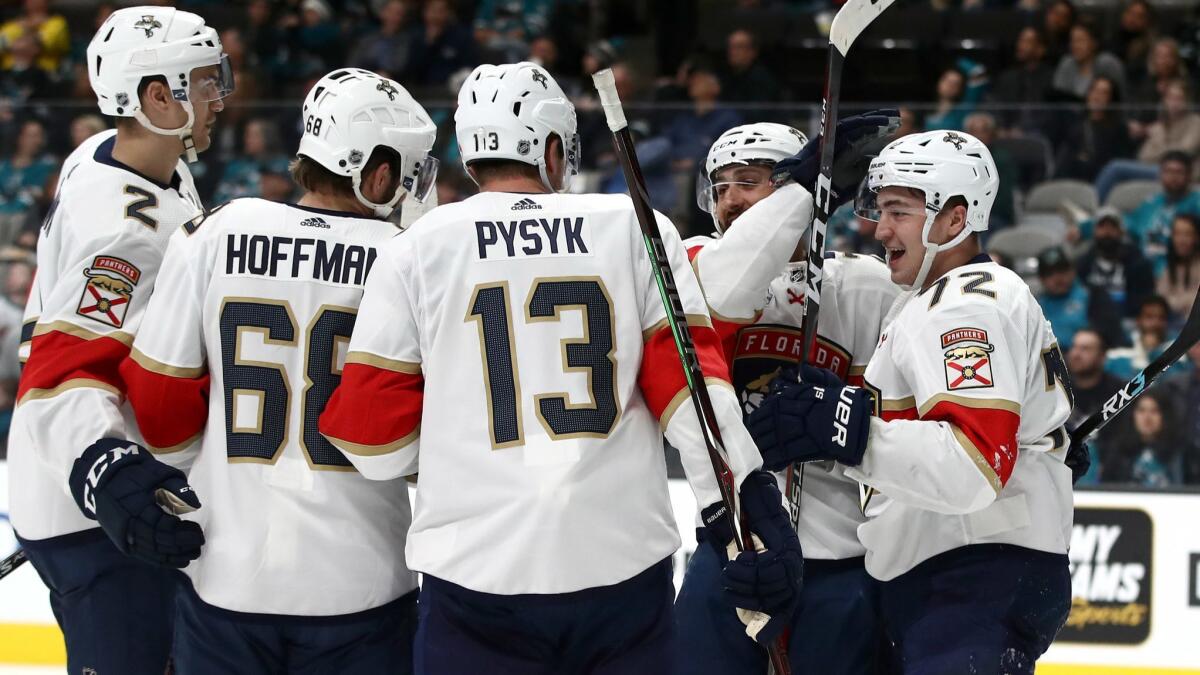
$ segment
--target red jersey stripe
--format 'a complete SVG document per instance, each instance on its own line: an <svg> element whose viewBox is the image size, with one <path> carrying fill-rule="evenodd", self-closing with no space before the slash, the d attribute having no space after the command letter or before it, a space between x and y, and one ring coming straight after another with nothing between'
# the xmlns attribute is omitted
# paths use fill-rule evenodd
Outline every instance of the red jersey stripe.
<svg viewBox="0 0 1200 675"><path fill-rule="evenodd" d="M129 346L121 340L112 337L96 335L92 338L51 330L33 336L30 354L21 375L17 396L18 402L28 398L44 398L65 389L64 385L76 384L111 389L119 393L125 390L118 371L121 362L129 352Z"/></svg>
<svg viewBox="0 0 1200 675"><path fill-rule="evenodd" d="M347 444L360 448L402 447L398 443L411 437L418 430L422 415L424 378L419 374L399 372L357 362L348 362L343 369L341 383L328 402L319 420L320 431L341 447ZM368 451L355 454L374 454Z"/></svg>
<svg viewBox="0 0 1200 675"><path fill-rule="evenodd" d="M207 373L194 377L178 377L151 370L132 358L128 358L120 365L120 374L126 385L128 398L133 408L138 426L147 444L154 452L162 453L180 450L203 431L208 418L210 377Z"/></svg>
<svg viewBox="0 0 1200 675"><path fill-rule="evenodd" d="M660 418L677 394L687 388L687 380L669 326L662 326L645 342L638 381L648 406L654 416ZM689 327L701 368L706 379L715 379L729 384L730 378L728 366L722 355L721 339L712 327L693 325Z"/></svg>

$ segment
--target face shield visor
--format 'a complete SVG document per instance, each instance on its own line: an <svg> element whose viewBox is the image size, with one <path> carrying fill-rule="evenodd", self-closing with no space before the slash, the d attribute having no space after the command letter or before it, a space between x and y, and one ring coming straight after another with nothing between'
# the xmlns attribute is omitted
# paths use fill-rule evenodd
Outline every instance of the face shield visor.
<svg viewBox="0 0 1200 675"><path fill-rule="evenodd" d="M434 188L439 168L439 160L431 155L426 155L414 175L406 176L403 181L403 188L418 202L425 202L430 192Z"/></svg>
<svg viewBox="0 0 1200 675"><path fill-rule="evenodd" d="M727 168L736 168L740 166L761 166L769 168L773 166L774 162L752 162L747 164L737 164L719 169L711 175L701 169L696 180L696 196L697 204L702 211L715 215L717 205L721 197L732 189L755 190L770 182L769 173L763 178L749 176L746 172L726 171Z"/></svg>
<svg viewBox="0 0 1200 675"><path fill-rule="evenodd" d="M191 72L191 84L188 94L188 99L193 103L205 103L223 99L233 93L235 86L233 70L227 55L223 54L218 64L194 68Z"/></svg>

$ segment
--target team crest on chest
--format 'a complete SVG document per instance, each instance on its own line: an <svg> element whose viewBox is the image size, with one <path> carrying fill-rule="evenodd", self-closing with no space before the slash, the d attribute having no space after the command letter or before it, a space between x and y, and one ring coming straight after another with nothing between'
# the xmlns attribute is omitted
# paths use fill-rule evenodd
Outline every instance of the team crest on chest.
<svg viewBox="0 0 1200 675"><path fill-rule="evenodd" d="M986 331L976 328L957 328L941 334L941 348L944 352L946 385L948 390L956 390L993 387L993 379L990 356L994 349L988 338Z"/></svg>
<svg viewBox="0 0 1200 675"><path fill-rule="evenodd" d="M140 279L141 273L137 267L126 261L112 256L96 256L92 263L83 273L86 279L85 286L76 312L81 316L101 322L114 328L122 328L135 287Z"/></svg>

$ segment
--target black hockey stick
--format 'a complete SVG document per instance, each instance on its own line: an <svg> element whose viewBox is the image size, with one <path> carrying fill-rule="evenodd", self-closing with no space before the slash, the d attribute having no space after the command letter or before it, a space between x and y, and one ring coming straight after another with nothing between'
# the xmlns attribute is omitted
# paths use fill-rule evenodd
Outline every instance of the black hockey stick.
<svg viewBox="0 0 1200 675"><path fill-rule="evenodd" d="M23 548L19 548L0 562L0 580L7 576L28 560L27 556Z"/></svg>
<svg viewBox="0 0 1200 675"><path fill-rule="evenodd" d="M707 389L670 264L652 208L632 138L616 88L611 68L594 73L593 80L599 94L622 168L652 267L655 279L684 372L691 400L699 421L711 464L720 488L722 503L729 515L734 531L734 540L738 551L753 550L752 544L738 523L732 472L727 463L722 437ZM780 641L768 648L772 668L776 675L787 675L791 672L785 651L786 643Z"/></svg>
<svg viewBox="0 0 1200 675"><path fill-rule="evenodd" d="M842 75L846 57L852 45L874 20L896 0L849 0L836 14L830 27L827 69L822 110L819 174L816 185L814 222L810 228L806 270L805 313L802 329L803 347L800 356L800 366L804 363L815 342L820 308L827 224L831 215L832 179L836 131ZM788 468L786 486L792 524L798 528L803 478L803 464L797 463Z"/></svg>
<svg viewBox="0 0 1200 675"><path fill-rule="evenodd" d="M1090 416L1071 433L1072 446L1078 445L1109 422L1138 397L1169 367L1186 354L1188 350L1200 341L1200 292L1194 300L1188 317L1177 338L1154 360L1106 401L1100 410Z"/></svg>

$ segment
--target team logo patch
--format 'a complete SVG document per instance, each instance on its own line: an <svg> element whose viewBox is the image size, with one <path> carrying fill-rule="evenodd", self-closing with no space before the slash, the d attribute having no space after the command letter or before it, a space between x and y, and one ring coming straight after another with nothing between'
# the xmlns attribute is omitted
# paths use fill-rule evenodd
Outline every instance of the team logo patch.
<svg viewBox="0 0 1200 675"><path fill-rule="evenodd" d="M161 23L152 15L142 15L139 20L133 26L134 28L143 30L147 38L153 37L154 31L163 27Z"/></svg>
<svg viewBox="0 0 1200 675"><path fill-rule="evenodd" d="M546 74L540 71L535 69L532 73L531 77L534 82L542 85L544 89L548 89L548 80Z"/></svg>
<svg viewBox="0 0 1200 675"><path fill-rule="evenodd" d="M356 166L362 163L364 156L363 152L356 149L352 149L349 154L348 160L351 165Z"/></svg>
<svg viewBox="0 0 1200 675"><path fill-rule="evenodd" d="M134 288L140 279L141 273L137 267L127 261L109 256L97 256L89 267L83 273L87 280L77 310L78 314L116 328L122 328Z"/></svg>
<svg viewBox="0 0 1200 675"><path fill-rule="evenodd" d="M993 387L993 380L990 355L994 348L988 340L986 331L975 328L957 328L941 335L941 349L944 350L946 384L948 390L955 390Z"/></svg>
<svg viewBox="0 0 1200 675"><path fill-rule="evenodd" d="M394 101L399 92L399 90L390 82L385 80L379 82L376 87L376 90L380 91L387 95L390 101Z"/></svg>
<svg viewBox="0 0 1200 675"><path fill-rule="evenodd" d="M942 140L945 142L953 144L957 150L961 150L963 146L967 141L966 138L954 132L948 132Z"/></svg>
<svg viewBox="0 0 1200 675"><path fill-rule="evenodd" d="M523 155L528 155L531 150L531 143L527 140L520 140L517 145L517 150L518 154Z"/></svg>

